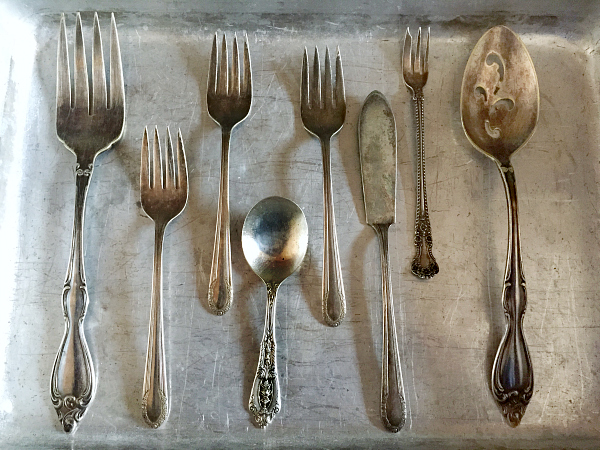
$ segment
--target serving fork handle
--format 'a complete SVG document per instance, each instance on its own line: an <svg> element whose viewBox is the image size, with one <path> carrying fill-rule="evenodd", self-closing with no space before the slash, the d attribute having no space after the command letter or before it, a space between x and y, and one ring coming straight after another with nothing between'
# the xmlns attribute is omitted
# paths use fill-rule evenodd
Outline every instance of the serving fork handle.
<svg viewBox="0 0 600 450"><path fill-rule="evenodd" d="M216 226L211 273L209 282L208 303L210 309L217 315L223 315L230 309L232 298L232 269L231 260L230 227L229 198L228 190L229 186L229 152L231 129L222 128L222 150L219 194Z"/></svg>
<svg viewBox="0 0 600 450"><path fill-rule="evenodd" d="M391 432L397 432L404 426L406 418L406 410L396 331L391 280L389 271L388 232L390 224L372 224L378 238L380 252L382 279L383 315L382 375L381 392L381 416L384 424Z"/></svg>
<svg viewBox="0 0 600 450"><path fill-rule="evenodd" d="M324 181L323 185L324 201L324 246L322 292L322 304L324 320L330 326L334 327L339 325L345 317L346 311L345 293L343 284L336 229L332 190L331 169L330 139L321 139L323 163L323 167Z"/></svg>
<svg viewBox="0 0 600 450"><path fill-rule="evenodd" d="M95 393L96 384L92 359L84 333L84 320L89 302L84 267L83 244L83 229L86 197L93 169L93 163L84 164L78 163L76 167L76 195L72 243L66 278L62 294L62 302L65 325L64 335L55 359L51 377L51 398L59 419L65 432L72 432L85 413Z"/></svg>
<svg viewBox="0 0 600 450"><path fill-rule="evenodd" d="M143 386L142 409L142 415L146 423L153 428L158 428L167 418L169 411L169 404L164 343L162 295L162 253L164 237L164 233L167 223L156 222L155 229L155 242L152 285L151 312L145 373Z"/></svg>
<svg viewBox="0 0 600 450"><path fill-rule="evenodd" d="M505 332L498 349L493 366L491 384L493 396L502 408L502 412L511 427L516 427L520 423L533 393L534 381L532 364L522 328L524 315L526 308L526 284L522 268L518 219L516 183L513 166L509 164L498 164L506 192L509 220L508 246L507 259L502 297L503 308L507 324Z"/></svg>

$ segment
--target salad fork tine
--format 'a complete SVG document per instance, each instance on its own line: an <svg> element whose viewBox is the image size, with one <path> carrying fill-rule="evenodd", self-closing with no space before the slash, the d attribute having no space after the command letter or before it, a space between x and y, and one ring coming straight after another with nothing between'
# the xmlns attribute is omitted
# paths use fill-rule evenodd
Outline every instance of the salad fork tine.
<svg viewBox="0 0 600 450"><path fill-rule="evenodd" d="M85 337L83 323L89 301L84 266L83 229L86 196L93 171L96 156L109 148L121 138L125 123L125 106L123 76L115 20L112 14L110 73L111 81L110 96L116 100L107 109L104 69L99 22L96 13L94 19L92 66L92 102L90 110L90 94L81 18L77 13L74 50L73 93L71 89L71 73L69 63L66 33L65 16L61 16L57 58L56 130L58 139L76 156L76 180L75 207L70 257L62 297L65 330L52 370L50 386L51 399L63 428L67 432L73 432L86 411L96 391L96 381L92 358Z"/></svg>

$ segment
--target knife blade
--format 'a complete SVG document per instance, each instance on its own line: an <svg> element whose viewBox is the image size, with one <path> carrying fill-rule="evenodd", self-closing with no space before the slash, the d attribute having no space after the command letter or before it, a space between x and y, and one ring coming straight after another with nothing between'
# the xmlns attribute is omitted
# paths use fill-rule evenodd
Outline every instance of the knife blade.
<svg viewBox="0 0 600 450"><path fill-rule="evenodd" d="M381 417L384 424L390 431L397 432L404 426L406 419L406 409L397 340L388 254L388 228L395 220L396 156L397 151L395 119L391 109L383 94L374 90L366 99L360 115L358 136L361 174L367 224L372 226L378 238L381 260L383 311L382 378L381 389Z"/></svg>
<svg viewBox="0 0 600 450"><path fill-rule="evenodd" d="M360 114L359 125L359 147L361 174L366 218L367 225L394 223L396 214L395 201L397 154L396 133L396 126L393 113L386 99L380 91L373 91L366 99Z"/></svg>

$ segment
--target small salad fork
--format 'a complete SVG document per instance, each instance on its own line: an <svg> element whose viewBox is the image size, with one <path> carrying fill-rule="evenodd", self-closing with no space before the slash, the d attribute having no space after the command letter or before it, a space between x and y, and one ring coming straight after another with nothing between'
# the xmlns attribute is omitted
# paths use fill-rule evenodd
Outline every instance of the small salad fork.
<svg viewBox="0 0 600 450"><path fill-rule="evenodd" d="M94 397L96 385L92 358L85 338L83 323L89 301L84 269L83 228L86 197L94 166L96 156L109 148L122 137L125 121L125 101L122 65L115 17L111 14L110 67L110 91L107 90L102 46L98 15L94 13L94 24L92 54L92 89L90 94L81 19L77 12L75 36L74 87L72 92L64 13L61 18L58 48L57 68L56 127L58 139L76 156L76 189L73 234L67 273L62 295L62 301L65 324L64 335L55 360L51 377L51 398L65 432L73 432Z"/></svg>
<svg viewBox="0 0 600 450"><path fill-rule="evenodd" d="M420 27L418 30L416 51L413 52L411 35L407 27L405 37L403 55L403 75L405 83L411 92L415 108L417 151L417 200L415 226L415 240L416 254L413 260L411 270L414 275L423 279L431 278L439 272L439 267L432 253L433 245L427 200L425 173L424 124L424 98L423 89L428 79L429 29L427 29L426 37L422 40Z"/></svg>
<svg viewBox="0 0 600 450"><path fill-rule="evenodd" d="M232 67L229 71L226 36L223 35L221 50L219 55L217 40L217 34L215 33L211 54L208 80L207 99L208 112L212 119L219 124L222 130L222 144L220 184L215 237L211 273L209 281L208 302L209 308L217 315L224 315L230 308L233 294L230 237L229 194L229 151L231 131L235 126L246 118L251 108L252 96L251 66L247 38L244 43L244 56L242 65L243 79L240 79L240 72L237 36L233 36Z"/></svg>
<svg viewBox="0 0 600 450"><path fill-rule="evenodd" d="M177 150L174 155L169 128L167 128L166 153L162 153L157 129L155 128L152 155L148 149L148 131L144 130L141 154L140 186L142 207L145 212L155 223L155 243L151 311L149 329L148 348L142 398L142 414L145 421L153 428L157 428L168 418L169 404L164 345L162 302L162 253L164 234L167 225L182 212L187 203L188 193L187 165L181 133L178 131Z"/></svg>

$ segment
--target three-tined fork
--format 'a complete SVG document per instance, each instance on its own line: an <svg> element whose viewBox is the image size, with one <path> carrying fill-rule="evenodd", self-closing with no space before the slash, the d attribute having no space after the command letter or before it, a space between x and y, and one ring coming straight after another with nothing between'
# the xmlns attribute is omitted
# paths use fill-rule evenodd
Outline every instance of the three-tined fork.
<svg viewBox="0 0 600 450"><path fill-rule="evenodd" d="M324 179L323 185L324 201L324 243L322 293L322 309L325 322L331 326L338 326L344 318L346 311L345 297L338 249L332 191L330 142L332 137L342 128L346 114L346 104L342 64L339 48L337 49L336 64L335 87L332 87L332 77L329 51L326 47L325 62L325 72L323 78L323 89L321 89L321 77L318 51L315 47L312 80L309 76L308 54L305 47L303 60L301 90L301 115L304 127L312 134L319 138L321 143Z"/></svg>
<svg viewBox="0 0 600 450"><path fill-rule="evenodd" d="M207 102L209 115L219 124L222 130L222 147L220 184L215 237L211 272L209 281L208 304L211 310L218 315L226 313L230 308L233 294L230 237L229 195L229 151L231 131L235 126L246 118L250 110L252 101L252 90L251 67L247 38L244 42L244 56L242 66L243 77L241 79L237 39L234 35L231 72L228 66L228 55L226 37L224 33L220 53L218 52L217 37L215 32L211 54L208 79Z"/></svg>
<svg viewBox="0 0 600 450"><path fill-rule="evenodd" d="M403 56L403 75L405 83L411 92L415 108L417 152L417 199L415 223L415 241L416 253L412 263L411 271L416 276L423 279L431 278L439 272L439 267L432 253L433 245L427 200L425 173L424 126L424 100L423 89L428 79L429 29L427 31L426 38L422 40L420 27L418 31L416 49L413 53L411 33L407 27L405 38Z"/></svg>
<svg viewBox="0 0 600 450"><path fill-rule="evenodd" d="M155 223L155 243L151 310L146 365L143 388L142 413L144 419L152 428L157 428L168 418L169 402L164 344L162 297L162 253L164 234L167 224L182 212L187 202L188 190L187 165L181 133L178 131L177 150L174 154L169 130L167 127L166 152L162 153L157 129L155 127L153 149L150 155L148 148L148 131L144 130L141 155L140 187L142 208Z"/></svg>
<svg viewBox="0 0 600 450"><path fill-rule="evenodd" d="M91 355L85 338L83 323L88 304L88 292L85 278L83 248L83 228L86 197L96 156L109 148L122 137L125 121L125 105L123 76L119 44L115 19L111 14L110 77L110 92L107 89L101 37L98 17L95 12L92 53L92 89L90 94L80 13L77 13L74 52L74 86L72 92L64 14L61 18L57 67L56 125L58 139L76 156L76 189L74 223L70 257L62 297L63 312L65 321L65 332L54 363L51 378L51 398L65 432L73 431L92 400L96 389L95 376Z"/></svg>

